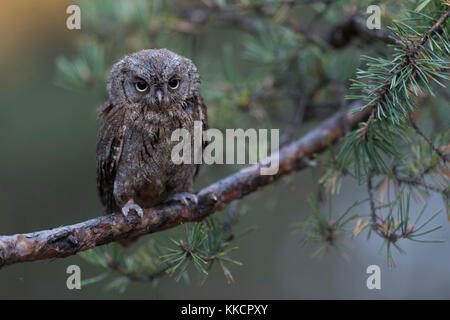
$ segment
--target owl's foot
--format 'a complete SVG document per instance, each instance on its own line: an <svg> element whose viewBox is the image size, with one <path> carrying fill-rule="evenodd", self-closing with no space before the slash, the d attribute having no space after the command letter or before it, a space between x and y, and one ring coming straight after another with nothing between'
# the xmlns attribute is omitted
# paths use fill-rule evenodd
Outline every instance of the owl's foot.
<svg viewBox="0 0 450 320"><path fill-rule="evenodd" d="M189 201L194 204L196 205L198 203L198 199L197 195L191 193L185 192L179 192L181 193L177 193L171 196L167 199L165 201L166 203L173 202L179 202L185 205L189 206Z"/></svg>
<svg viewBox="0 0 450 320"><path fill-rule="evenodd" d="M127 217L130 211L130 210L134 210L140 218L143 218L143 209L138 205L134 202L134 199L130 199L122 208L121 210L123 215L126 217Z"/></svg>

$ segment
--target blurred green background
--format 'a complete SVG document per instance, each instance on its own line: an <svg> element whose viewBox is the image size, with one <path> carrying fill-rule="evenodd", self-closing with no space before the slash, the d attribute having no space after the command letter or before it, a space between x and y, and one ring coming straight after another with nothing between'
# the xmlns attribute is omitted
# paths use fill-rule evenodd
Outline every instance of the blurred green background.
<svg viewBox="0 0 450 320"><path fill-rule="evenodd" d="M311 259L314 248L299 246L300 236L292 233L292 224L306 218L312 212L306 200L309 194L318 190L314 182L323 174L317 170L306 170L290 176L246 198L240 203L248 208L248 212L241 220L237 228L256 226L257 230L235 242L239 248L232 256L244 264L230 268L236 281L228 285L219 268L214 268L205 284L177 282L166 276L156 287L143 283L132 283L123 294L105 288L104 282L71 291L66 288L66 267L74 263L81 267L83 279L99 275L101 270L76 256L60 259L13 265L0 270L0 299L36 299L40 298L75 299L109 298L120 299L234 299L255 298L280 299L351 298L374 299L407 298L450 298L450 243L434 244L400 243L406 254L395 253L397 268L387 268L386 254L377 254L382 241L374 237L368 241L363 237L346 241L349 260L344 260L331 250L323 259ZM101 102L92 92L67 90L57 86L55 60L58 56L74 54L77 39L83 31L68 31L65 26L67 15L65 11L70 1L49 0L45 1L4 1L0 14L0 29L2 44L0 59L0 233L4 235L34 231L78 222L98 216L103 212L95 190L95 147L97 130L96 109ZM344 211L355 199L366 197L365 190L353 181L345 180L340 195L334 201L335 211ZM234 170L216 166L202 170L196 190ZM382 269L381 290L368 290L366 286L366 268L374 263ZM435 238L448 239L448 224L444 213L437 222L445 226L434 234ZM427 210L436 211L443 207L441 199L431 197ZM210 81L211 73L201 71L208 66L199 65L203 83ZM157 236L167 238L173 231L169 230ZM414 211L419 211L423 204L417 203ZM233 41L233 37L228 37L227 42ZM219 37L210 41L222 41Z"/></svg>

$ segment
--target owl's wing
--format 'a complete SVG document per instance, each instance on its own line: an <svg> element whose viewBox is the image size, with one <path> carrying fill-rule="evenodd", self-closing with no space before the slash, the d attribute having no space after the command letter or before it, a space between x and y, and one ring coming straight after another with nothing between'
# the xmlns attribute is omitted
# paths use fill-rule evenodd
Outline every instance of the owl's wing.
<svg viewBox="0 0 450 320"><path fill-rule="evenodd" d="M119 209L116 203L113 192L114 190L114 184L117 168L122 152L123 143L124 125L124 117L123 108L115 108L110 101L106 101L100 108L99 118L103 121L99 130L96 153L97 171L97 188L101 201L105 207L106 213L112 213Z"/></svg>
<svg viewBox="0 0 450 320"><path fill-rule="evenodd" d="M197 103L196 107L198 115L198 117L202 122L202 130L205 132L208 128L207 108L201 95L198 95L196 101L197 99ZM194 175L194 179L197 176L201 165L197 165L196 170ZM209 143L204 140L203 141L202 150L204 150L206 146Z"/></svg>

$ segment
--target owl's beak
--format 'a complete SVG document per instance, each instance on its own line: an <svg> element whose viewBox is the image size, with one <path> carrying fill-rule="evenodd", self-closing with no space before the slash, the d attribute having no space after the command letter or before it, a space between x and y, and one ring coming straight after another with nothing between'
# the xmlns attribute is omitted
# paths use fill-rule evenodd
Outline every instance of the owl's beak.
<svg viewBox="0 0 450 320"><path fill-rule="evenodd" d="M162 90L157 89L159 90L156 91L156 95L158 100L159 105L163 104L162 103L163 94Z"/></svg>

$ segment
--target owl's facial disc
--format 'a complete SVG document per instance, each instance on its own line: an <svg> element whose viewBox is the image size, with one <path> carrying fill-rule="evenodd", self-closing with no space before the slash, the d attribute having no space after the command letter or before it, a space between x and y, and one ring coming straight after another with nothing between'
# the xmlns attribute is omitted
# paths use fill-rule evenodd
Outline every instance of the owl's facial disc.
<svg viewBox="0 0 450 320"><path fill-rule="evenodd" d="M187 99L197 94L198 90L199 80L197 69L191 60L178 55L166 49L146 49L126 56L114 65L111 71L107 86L111 101L115 104L131 108L136 107L148 107L156 111L165 112L171 112L185 105Z"/></svg>

